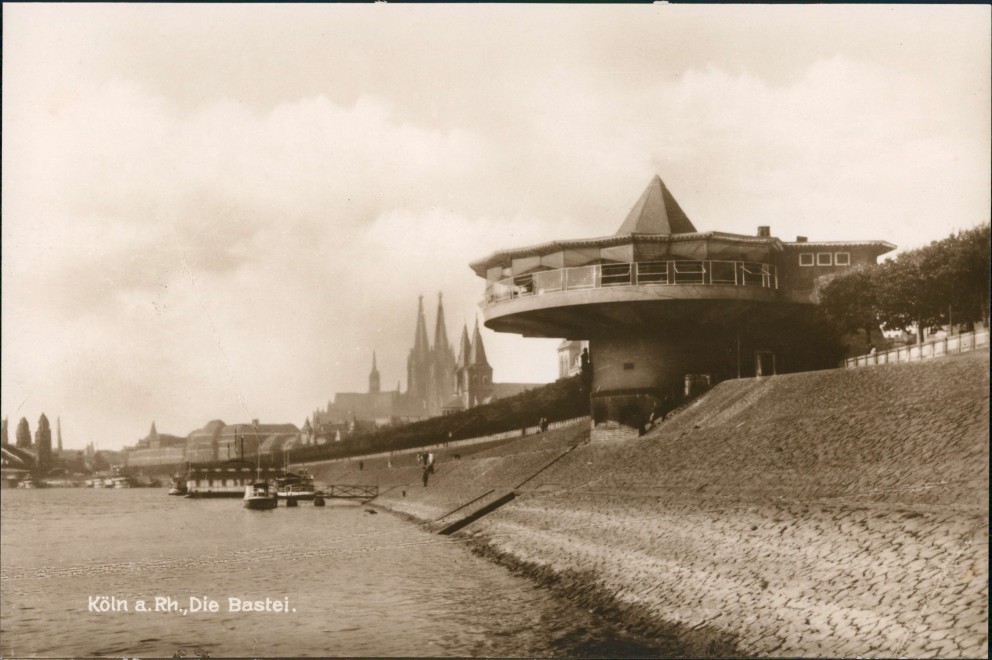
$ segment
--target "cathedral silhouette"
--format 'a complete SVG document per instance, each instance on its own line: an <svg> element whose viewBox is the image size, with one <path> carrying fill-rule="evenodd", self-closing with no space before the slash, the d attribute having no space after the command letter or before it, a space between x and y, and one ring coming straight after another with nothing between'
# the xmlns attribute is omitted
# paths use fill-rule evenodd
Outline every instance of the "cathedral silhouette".
<svg viewBox="0 0 992 660"><path fill-rule="evenodd" d="M398 382L395 390L382 391L376 355L374 350L367 392L338 392L326 408L314 411L310 428L317 438L339 437L340 433L354 430L358 426L375 427L418 420L468 409L495 399L513 395L539 385L524 383L493 383L493 368L488 361L477 319L470 338L467 324L463 325L457 356L448 338L442 296L439 292L433 339L433 343L429 342L423 297L419 297L414 341L407 358L407 390L402 393Z"/></svg>

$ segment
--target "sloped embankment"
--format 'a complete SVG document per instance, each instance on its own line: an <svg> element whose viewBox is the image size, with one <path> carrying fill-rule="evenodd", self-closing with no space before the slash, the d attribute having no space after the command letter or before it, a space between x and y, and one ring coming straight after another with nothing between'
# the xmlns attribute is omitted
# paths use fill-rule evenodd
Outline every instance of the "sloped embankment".
<svg viewBox="0 0 992 660"><path fill-rule="evenodd" d="M724 382L676 417L637 441L590 443L582 425L509 443L466 460L442 462L431 486L394 489L381 496L379 504L429 522L488 490L515 489L517 498L458 532L473 537L477 550L541 579L583 604L616 614L641 633L665 637L689 654L849 656L987 657L989 354L984 352L927 362Z"/></svg>

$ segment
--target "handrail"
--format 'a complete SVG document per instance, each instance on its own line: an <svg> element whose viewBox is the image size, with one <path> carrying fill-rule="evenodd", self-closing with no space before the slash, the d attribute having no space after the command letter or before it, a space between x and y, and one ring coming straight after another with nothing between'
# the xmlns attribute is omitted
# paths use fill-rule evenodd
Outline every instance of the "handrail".
<svg viewBox="0 0 992 660"><path fill-rule="evenodd" d="M989 329L985 329L954 335L948 335L942 338L932 339L920 344L901 346L886 350L845 359L843 367L852 368L890 363L911 362L934 358L958 353L971 351L989 345Z"/></svg>
<svg viewBox="0 0 992 660"><path fill-rule="evenodd" d="M625 286L662 285L670 286L691 285L753 286L770 289L778 289L777 269L774 265L754 262L709 260L671 260L665 261L631 262L598 264L539 271L491 282L487 286L484 304L494 304L520 297L576 290Z"/></svg>

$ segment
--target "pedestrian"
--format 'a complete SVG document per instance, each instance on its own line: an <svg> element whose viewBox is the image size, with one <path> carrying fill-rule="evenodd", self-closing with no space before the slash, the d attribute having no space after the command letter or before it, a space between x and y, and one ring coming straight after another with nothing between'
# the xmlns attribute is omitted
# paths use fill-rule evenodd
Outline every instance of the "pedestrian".
<svg viewBox="0 0 992 660"><path fill-rule="evenodd" d="M432 475L434 472L434 455L431 451L427 456L427 468Z"/></svg>

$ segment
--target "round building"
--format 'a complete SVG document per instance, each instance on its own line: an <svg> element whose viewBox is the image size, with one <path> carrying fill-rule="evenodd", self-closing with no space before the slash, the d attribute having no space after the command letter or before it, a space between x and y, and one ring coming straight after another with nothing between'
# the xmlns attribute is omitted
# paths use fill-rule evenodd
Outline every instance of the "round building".
<svg viewBox="0 0 992 660"><path fill-rule="evenodd" d="M816 280L846 268L876 263L877 257L896 247L884 241L809 242L802 236L789 243L771 235L769 226L758 227L755 236L697 230L658 176L654 177L615 234L597 238L555 241L533 246L500 250L470 265L487 282L483 310L487 328L529 336L589 341L588 381L594 427L636 434L650 416L677 406L699 386L730 378L761 376L835 366L839 357L838 346L814 315Z"/></svg>

